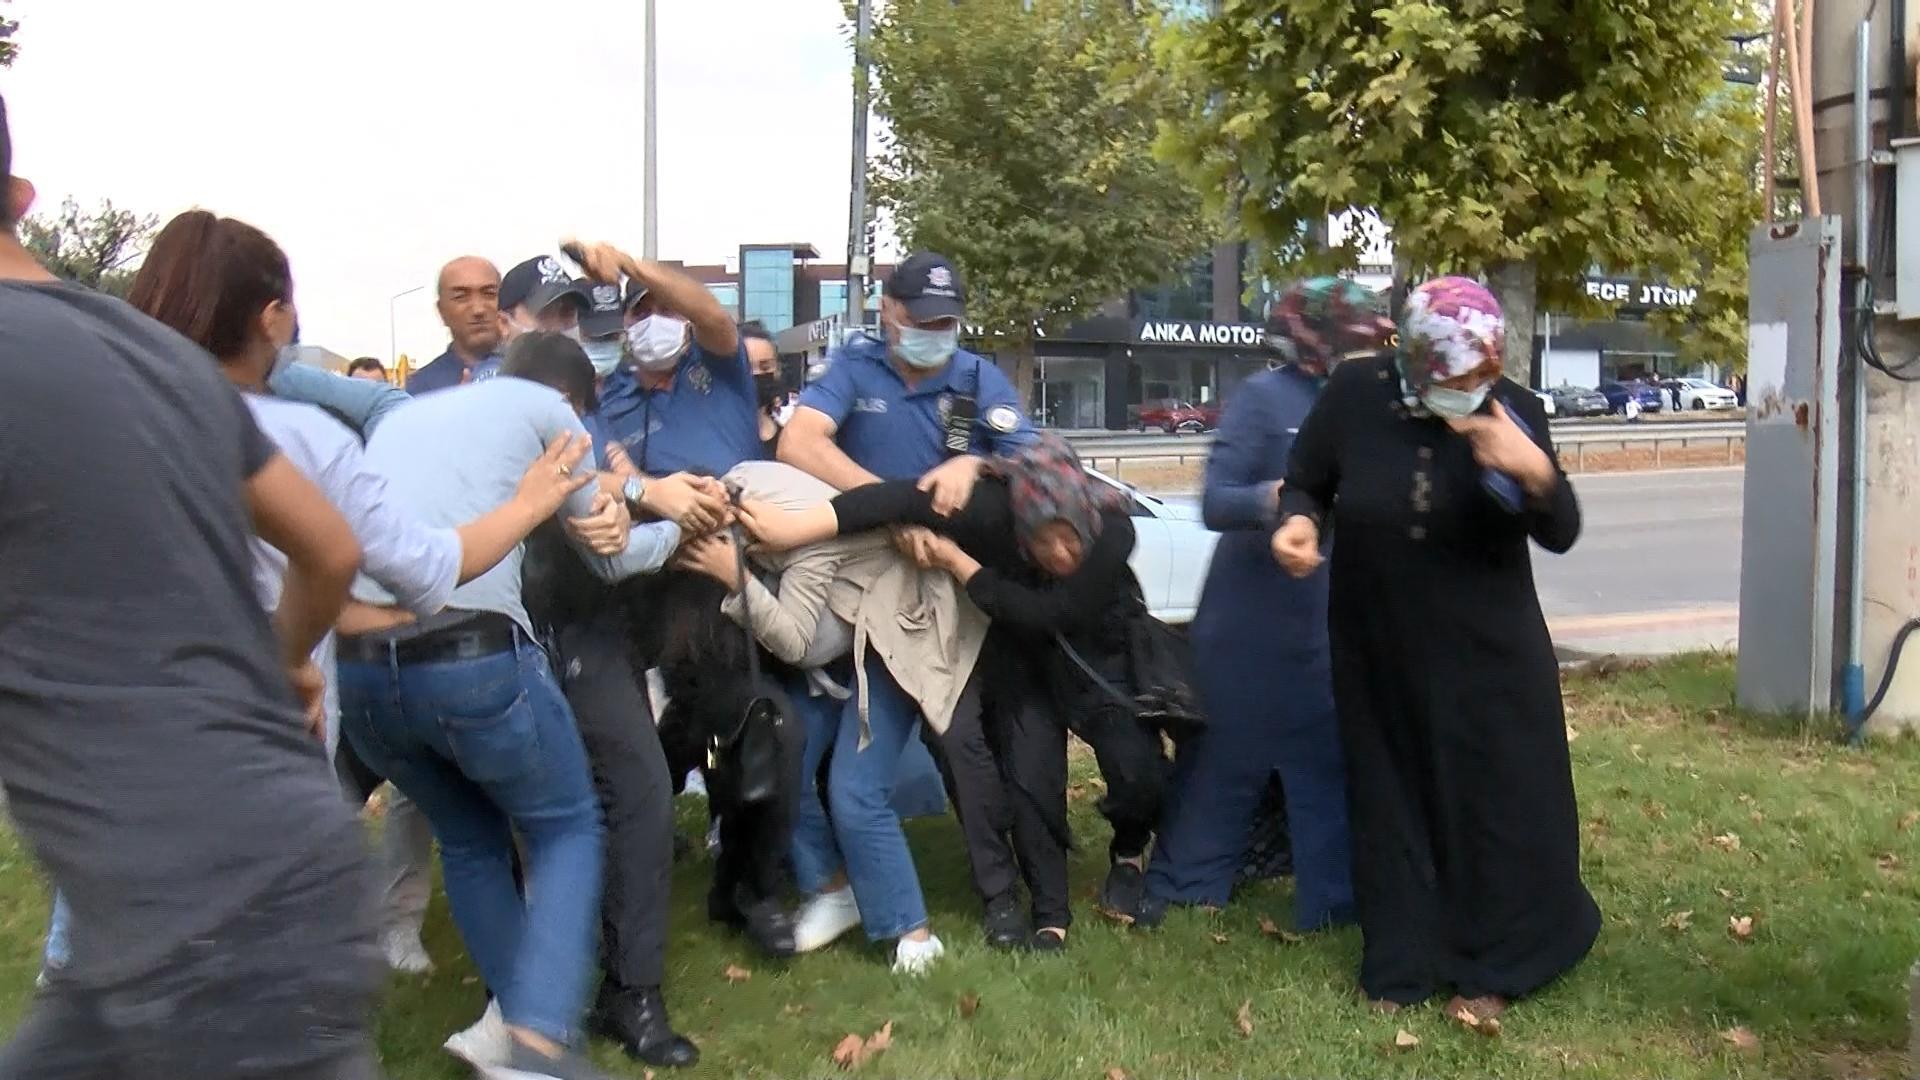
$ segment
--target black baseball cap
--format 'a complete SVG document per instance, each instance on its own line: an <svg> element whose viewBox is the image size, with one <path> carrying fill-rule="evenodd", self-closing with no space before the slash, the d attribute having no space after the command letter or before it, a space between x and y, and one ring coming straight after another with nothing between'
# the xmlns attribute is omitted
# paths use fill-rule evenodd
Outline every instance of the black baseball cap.
<svg viewBox="0 0 1920 1080"><path fill-rule="evenodd" d="M575 282L587 296L588 306L580 321L580 331L583 339L596 339L616 335L624 331L624 314L626 309L619 286L580 279Z"/></svg>
<svg viewBox="0 0 1920 1080"><path fill-rule="evenodd" d="M623 303L623 311L629 311L643 298L648 294L648 288L638 279L630 278L626 281Z"/></svg>
<svg viewBox="0 0 1920 1080"><path fill-rule="evenodd" d="M884 288L884 295L904 304L910 319L915 322L963 317L965 309L965 289L961 275L944 256L930 252L919 252L911 255L895 267Z"/></svg>
<svg viewBox="0 0 1920 1080"><path fill-rule="evenodd" d="M591 299L581 284L573 280L559 261L551 256L540 256L525 261L513 267L502 278L498 302L500 310L505 311L524 305L532 312L537 313L563 298L569 299L585 311L591 306Z"/></svg>

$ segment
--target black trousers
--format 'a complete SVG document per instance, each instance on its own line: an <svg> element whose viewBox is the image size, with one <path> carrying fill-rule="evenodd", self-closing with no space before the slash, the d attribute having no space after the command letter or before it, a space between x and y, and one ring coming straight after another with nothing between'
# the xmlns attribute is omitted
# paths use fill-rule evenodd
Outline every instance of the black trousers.
<svg viewBox="0 0 1920 1080"><path fill-rule="evenodd" d="M1030 892L1035 925L1066 927L1071 921L1067 865L1072 842L1067 811L1067 736L1070 730L1093 750L1107 791L1097 807L1114 829L1108 852L1114 860L1144 855L1159 818L1171 767L1160 734L1106 696L1080 673L1049 662L1037 672L1007 668L997 671L996 693L1002 699L994 718L995 743L1007 773L1013 810L1013 845Z"/></svg>
<svg viewBox="0 0 1920 1080"><path fill-rule="evenodd" d="M669 918L673 840L672 776L641 683L633 668L624 616L614 609L554 629L549 645L552 662L575 718L587 754L605 825L605 853L601 910L601 958L606 980L618 989L654 988L663 982Z"/></svg>
<svg viewBox="0 0 1920 1080"><path fill-rule="evenodd" d="M763 675L758 689L781 705L782 721L778 731L781 785L773 800L748 804L736 800L724 755L710 762L706 751L711 738L738 723L737 711L751 696L748 677L742 673L733 692L716 698L671 698L660 736L666 742L670 775L682 779L691 769L700 769L706 779L710 815L720 821L720 851L716 858L708 901L709 917L721 922L738 923L744 911L769 901L783 901L791 879L788 854L794 826L804 742L804 727L795 719L784 694L770 676Z"/></svg>
<svg viewBox="0 0 1920 1080"><path fill-rule="evenodd" d="M1019 870L1009 836L1014 824L1014 812L1005 774L987 735L988 696L983 690L990 665L977 665L957 702L947 732L938 735L923 723L920 732L936 763L962 832L974 887L984 903L1013 890L1019 880Z"/></svg>

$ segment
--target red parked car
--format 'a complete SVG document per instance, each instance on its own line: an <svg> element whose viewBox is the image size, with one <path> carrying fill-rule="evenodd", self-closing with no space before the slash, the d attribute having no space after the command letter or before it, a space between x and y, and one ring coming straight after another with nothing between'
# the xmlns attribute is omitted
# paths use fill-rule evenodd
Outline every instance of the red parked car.
<svg viewBox="0 0 1920 1080"><path fill-rule="evenodd" d="M1138 408L1135 423L1136 430L1158 428L1168 433L1196 433L1214 430L1218 423L1221 409L1214 405L1198 405L1173 399L1153 399L1143 402Z"/></svg>

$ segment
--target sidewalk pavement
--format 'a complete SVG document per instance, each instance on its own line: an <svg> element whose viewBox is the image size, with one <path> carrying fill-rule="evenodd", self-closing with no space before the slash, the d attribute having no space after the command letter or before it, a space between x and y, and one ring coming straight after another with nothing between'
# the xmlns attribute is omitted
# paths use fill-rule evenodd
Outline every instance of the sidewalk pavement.
<svg viewBox="0 0 1920 1080"><path fill-rule="evenodd" d="M1697 651L1735 651L1738 637L1738 609L1736 605L1716 605L1690 609L1549 618L1549 627L1556 650L1563 660L1586 659L1608 655L1650 657Z"/></svg>

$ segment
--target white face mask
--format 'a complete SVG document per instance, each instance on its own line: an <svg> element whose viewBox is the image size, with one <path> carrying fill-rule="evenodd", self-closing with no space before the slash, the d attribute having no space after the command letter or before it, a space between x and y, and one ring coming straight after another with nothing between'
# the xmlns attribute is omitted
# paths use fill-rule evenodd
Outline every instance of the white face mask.
<svg viewBox="0 0 1920 1080"><path fill-rule="evenodd" d="M1421 395L1421 402L1435 415L1445 419L1463 419L1474 414L1486 399L1491 389L1491 383L1470 391L1438 386L1429 386Z"/></svg>
<svg viewBox="0 0 1920 1080"><path fill-rule="evenodd" d="M640 320L626 330L626 352L642 370L658 373L672 368L685 352L688 338L688 322L666 314L656 314Z"/></svg>
<svg viewBox="0 0 1920 1080"><path fill-rule="evenodd" d="M620 339L605 339L582 342L582 347L593 366L597 377L604 378L613 373L618 367L623 355L623 345Z"/></svg>

